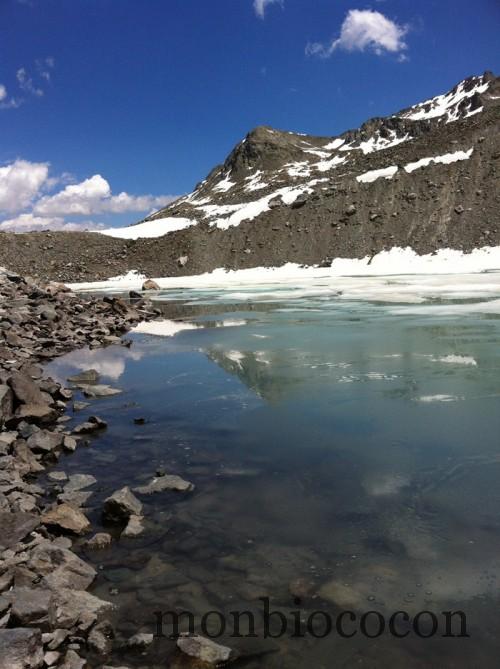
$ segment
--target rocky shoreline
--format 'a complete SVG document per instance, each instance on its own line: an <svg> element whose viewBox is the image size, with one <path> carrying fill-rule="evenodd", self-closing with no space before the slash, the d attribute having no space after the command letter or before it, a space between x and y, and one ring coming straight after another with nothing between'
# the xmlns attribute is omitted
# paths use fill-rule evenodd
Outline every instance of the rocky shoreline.
<svg viewBox="0 0 500 669"><path fill-rule="evenodd" d="M55 502L37 480L38 475L54 465L63 452L70 453L85 443L87 436L105 429L106 423L94 415L69 431L67 409L78 410L82 403L73 400L73 391L44 376L42 364L77 348L130 343L121 338L135 322L155 318L157 314L148 299L136 299L130 304L118 298L83 297L56 283L38 284L6 270L0 270L0 669L15 669L104 667L112 645L113 630L107 619L115 606L87 592L97 572L72 550L73 539L90 531L90 524L81 507L90 494L84 490L95 481L88 475L65 476L64 472L51 471L47 479L60 491ZM141 504L129 489L125 488L112 494L104 503L103 516L124 525L128 537L141 532ZM74 385L90 397L101 396L114 391L106 386L95 385L96 378L73 378ZM89 539L87 546L97 548L110 542L111 536L101 533ZM137 634L129 643L143 644L153 640Z"/></svg>

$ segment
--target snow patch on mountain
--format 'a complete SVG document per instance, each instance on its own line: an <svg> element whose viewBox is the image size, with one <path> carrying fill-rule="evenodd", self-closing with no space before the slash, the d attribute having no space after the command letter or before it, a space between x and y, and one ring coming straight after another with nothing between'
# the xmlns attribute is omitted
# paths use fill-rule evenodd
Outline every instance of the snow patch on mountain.
<svg viewBox="0 0 500 669"><path fill-rule="evenodd" d="M391 179L398 170L398 166L390 166L385 168L374 170L369 171L362 174L356 177L356 181L364 183L370 183L375 181L380 178Z"/></svg>
<svg viewBox="0 0 500 669"><path fill-rule="evenodd" d="M126 227L116 228L112 228L96 231L100 234L123 239L153 238L162 236L174 231L181 230L196 224L196 221L187 218L175 217L165 217L143 222L139 224Z"/></svg>
<svg viewBox="0 0 500 669"><path fill-rule="evenodd" d="M232 187L236 185L236 183L231 181L230 180L229 178L230 174L228 173L223 180L222 180L212 188L214 189L212 190L220 192L225 192L229 191Z"/></svg>
<svg viewBox="0 0 500 669"><path fill-rule="evenodd" d="M470 158L473 152L473 147L467 151L462 151L460 150L453 153L450 153L439 156L423 158L415 162L407 164L404 168L407 173L410 173L419 168L428 166L432 163L450 164L454 162L466 160Z"/></svg>
<svg viewBox="0 0 500 669"><path fill-rule="evenodd" d="M329 151L339 149L344 143L345 145L345 140L341 138L337 138L332 141L328 142L323 148Z"/></svg>
<svg viewBox="0 0 500 669"><path fill-rule="evenodd" d="M284 166L286 170L288 175L293 178L308 177L311 175L311 169L310 164L306 161L300 161L302 162L289 163Z"/></svg>
<svg viewBox="0 0 500 669"><path fill-rule="evenodd" d="M401 137L397 137L396 131L390 131L390 138L381 137L379 133L364 142L361 142L358 148L365 154L390 148L409 140L412 139L408 133Z"/></svg>
<svg viewBox="0 0 500 669"><path fill-rule="evenodd" d="M247 177L245 179L248 183L246 184L245 189L247 192L261 189L265 188L269 185L261 181L262 174L262 170L257 170L254 174Z"/></svg>
<svg viewBox="0 0 500 669"><path fill-rule="evenodd" d="M455 89L444 95L439 95L414 106L407 112L400 117L415 121L442 117L446 117L446 123L458 120L460 113L460 108L465 100L472 98L476 94L480 94L485 92L489 86L489 82L484 82L483 76L474 78L475 83L472 87L468 88L465 81L461 82Z"/></svg>
<svg viewBox="0 0 500 669"><path fill-rule="evenodd" d="M335 168L346 161L345 157L336 155L332 158L328 160L323 160L318 162L314 166L318 171L323 172L328 171Z"/></svg>
<svg viewBox="0 0 500 669"><path fill-rule="evenodd" d="M284 204L293 204L299 195L312 192L309 184L298 187L284 187L255 201L238 204L218 206L219 205L212 205L201 207L205 212L207 217L220 216L215 220L211 220L209 225L216 226L220 229L226 229L232 226L236 226L246 220L252 220L264 212L269 210L269 200L280 196Z"/></svg>

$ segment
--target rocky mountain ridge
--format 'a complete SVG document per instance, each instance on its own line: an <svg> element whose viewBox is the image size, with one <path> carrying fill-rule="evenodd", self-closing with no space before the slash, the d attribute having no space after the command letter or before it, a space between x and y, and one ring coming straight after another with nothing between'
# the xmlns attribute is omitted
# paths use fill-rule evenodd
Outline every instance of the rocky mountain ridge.
<svg viewBox="0 0 500 669"><path fill-rule="evenodd" d="M500 79L489 72L463 80L448 92L384 118L375 118L336 137L318 137L282 131L264 126L252 130L195 190L133 226L96 233L56 233L2 234L0 262L20 271L58 280L84 280L104 278L136 269L153 277L202 273L220 267L239 269L258 266L278 266L290 261L305 264L328 264L336 257L366 257L395 246L410 247L420 254L447 247L468 251L478 247L500 245L498 163L500 157L499 122Z"/></svg>

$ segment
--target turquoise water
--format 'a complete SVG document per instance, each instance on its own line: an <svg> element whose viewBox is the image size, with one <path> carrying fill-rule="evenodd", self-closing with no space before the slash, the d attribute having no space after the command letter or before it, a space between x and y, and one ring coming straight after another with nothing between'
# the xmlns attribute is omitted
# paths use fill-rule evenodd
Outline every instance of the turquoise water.
<svg viewBox="0 0 500 669"><path fill-rule="evenodd" d="M74 419L79 422L92 412L108 420L110 428L93 443L60 462L57 469L94 474L99 479L87 511L99 530L101 501L118 487L143 484L160 468L194 482L193 493L163 493L145 498L146 531L140 538L117 541L110 550L84 554L100 568L94 592L119 604L116 624L123 634L154 630L156 610L188 609L198 618L208 611L250 610L256 615L258 639L219 639L246 655L240 666L272 668L371 667L496 667L499 647L498 577L500 566L500 321L488 298L427 299L421 304L340 299L333 290L260 289L173 291L159 295L165 318L179 318L198 327L169 336L131 334L132 346L75 352L50 364L52 374L62 379L79 369L96 368L104 381L123 390L123 395L94 402ZM396 611L405 610L411 618L425 609L436 614L442 625L441 611L461 609L466 615L468 638L434 638L423 639L412 633L402 640L385 633L371 640L359 632L347 640L334 632L324 637L263 639L262 595L289 620L298 606L303 622L316 609L335 617L348 608L358 616L375 609L387 619ZM156 639L147 656L126 655L127 664L152 667L181 666L170 639ZM145 418L145 425L133 424L137 417Z"/></svg>

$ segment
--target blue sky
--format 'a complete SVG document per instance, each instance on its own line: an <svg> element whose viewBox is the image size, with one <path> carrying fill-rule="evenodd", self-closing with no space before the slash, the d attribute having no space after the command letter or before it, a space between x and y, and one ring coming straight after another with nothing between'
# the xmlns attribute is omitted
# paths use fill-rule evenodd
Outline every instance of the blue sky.
<svg viewBox="0 0 500 669"><path fill-rule="evenodd" d="M371 116L385 115L446 90L466 76L497 68L500 4L495 0L427 0L418 4L407 0L383 0L369 3L335 0L48 0L0 0L0 221L10 221L0 228L61 227L67 224L124 224L138 220L172 196L188 192L252 127L261 124L313 134L332 135L356 126Z"/></svg>

